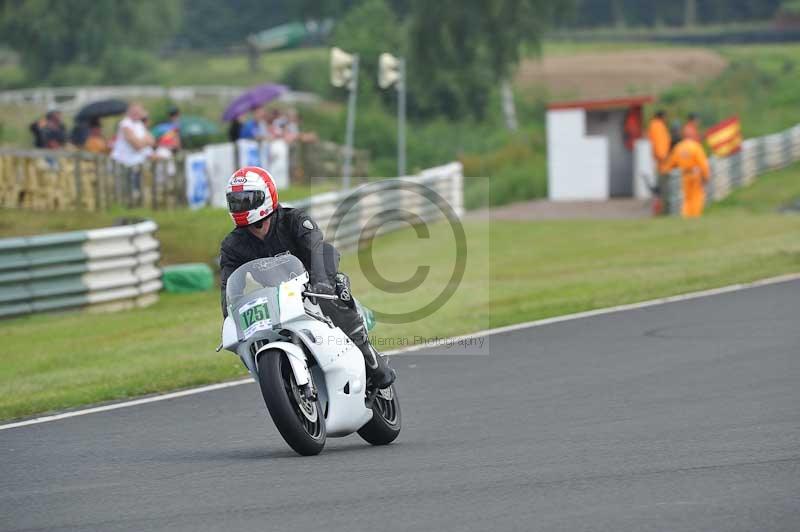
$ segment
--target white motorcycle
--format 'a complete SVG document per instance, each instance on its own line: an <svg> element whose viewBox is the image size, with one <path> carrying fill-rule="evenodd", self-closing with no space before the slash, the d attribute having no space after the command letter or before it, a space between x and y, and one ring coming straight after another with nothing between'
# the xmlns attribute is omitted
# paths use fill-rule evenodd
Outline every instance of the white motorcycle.
<svg viewBox="0 0 800 532"><path fill-rule="evenodd" d="M228 279L226 290L228 313L223 325L221 347L238 355L260 386L265 403L276 426L287 443L300 455L315 455L322 451L327 437L342 437L356 432L371 445L386 445L396 440L401 428L401 413L394 386L381 390L367 390L365 364L361 352L338 327L320 311L315 298L337 299L336 295L316 294L305 291L309 276L300 260L290 254L276 257L258 259L240 266ZM366 325L371 325L362 306L358 306Z"/></svg>

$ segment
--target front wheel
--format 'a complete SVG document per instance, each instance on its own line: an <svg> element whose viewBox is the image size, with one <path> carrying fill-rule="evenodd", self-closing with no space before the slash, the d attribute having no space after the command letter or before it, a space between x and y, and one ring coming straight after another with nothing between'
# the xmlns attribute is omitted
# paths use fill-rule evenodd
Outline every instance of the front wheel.
<svg viewBox="0 0 800 532"><path fill-rule="evenodd" d="M388 388L378 391L373 401L372 409L373 413L372 419L358 431L359 436L372 445L387 445L396 439L399 435L401 428L401 413L396 391L394 385Z"/></svg>
<svg viewBox="0 0 800 532"><path fill-rule="evenodd" d="M318 399L307 399L298 386L286 354L280 350L270 349L261 354L258 361L258 378L263 397L272 419L285 441L299 454L306 456L319 454L325 445L326 437L325 423Z"/></svg>

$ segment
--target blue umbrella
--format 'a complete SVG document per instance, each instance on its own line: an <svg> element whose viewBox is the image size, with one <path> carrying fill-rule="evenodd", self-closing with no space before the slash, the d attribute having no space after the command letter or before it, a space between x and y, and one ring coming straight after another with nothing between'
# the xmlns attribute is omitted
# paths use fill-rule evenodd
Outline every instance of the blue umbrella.
<svg viewBox="0 0 800 532"><path fill-rule="evenodd" d="M233 120L237 117L276 99L288 90L286 86L275 84L263 84L250 89L245 92L235 99L225 110L222 117L224 122Z"/></svg>

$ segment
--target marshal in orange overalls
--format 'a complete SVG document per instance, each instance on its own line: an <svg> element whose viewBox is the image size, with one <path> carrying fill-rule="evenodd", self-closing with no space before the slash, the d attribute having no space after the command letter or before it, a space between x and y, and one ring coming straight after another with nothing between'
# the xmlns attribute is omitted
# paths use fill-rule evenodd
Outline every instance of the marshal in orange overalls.
<svg viewBox="0 0 800 532"><path fill-rule="evenodd" d="M682 184L683 196L682 217L698 217L702 215L705 201L705 194L704 185L710 177L709 163L701 144L693 139L684 139L675 146L660 170L665 173L675 168L679 168L682 173Z"/></svg>
<svg viewBox="0 0 800 532"><path fill-rule="evenodd" d="M651 119L648 128L648 135L651 145L654 159L658 165L663 164L669 153L671 138L668 128L663 118L657 116Z"/></svg>

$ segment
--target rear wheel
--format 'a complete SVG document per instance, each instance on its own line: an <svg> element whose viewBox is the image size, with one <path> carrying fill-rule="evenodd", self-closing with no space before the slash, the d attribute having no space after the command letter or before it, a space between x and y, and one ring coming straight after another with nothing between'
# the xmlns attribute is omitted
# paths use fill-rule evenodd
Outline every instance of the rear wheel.
<svg viewBox="0 0 800 532"><path fill-rule="evenodd" d="M388 388L378 391L373 401L373 416L371 420L358 431L359 436L372 445L387 445L397 438L401 429L401 413L396 391L394 385Z"/></svg>
<svg viewBox="0 0 800 532"><path fill-rule="evenodd" d="M286 354L280 350L270 349L261 354L258 361L258 378L262 394L273 421L284 439L297 453L308 456L319 454L323 448L326 440L326 431L324 419L318 399L308 399L297 384Z"/></svg>

